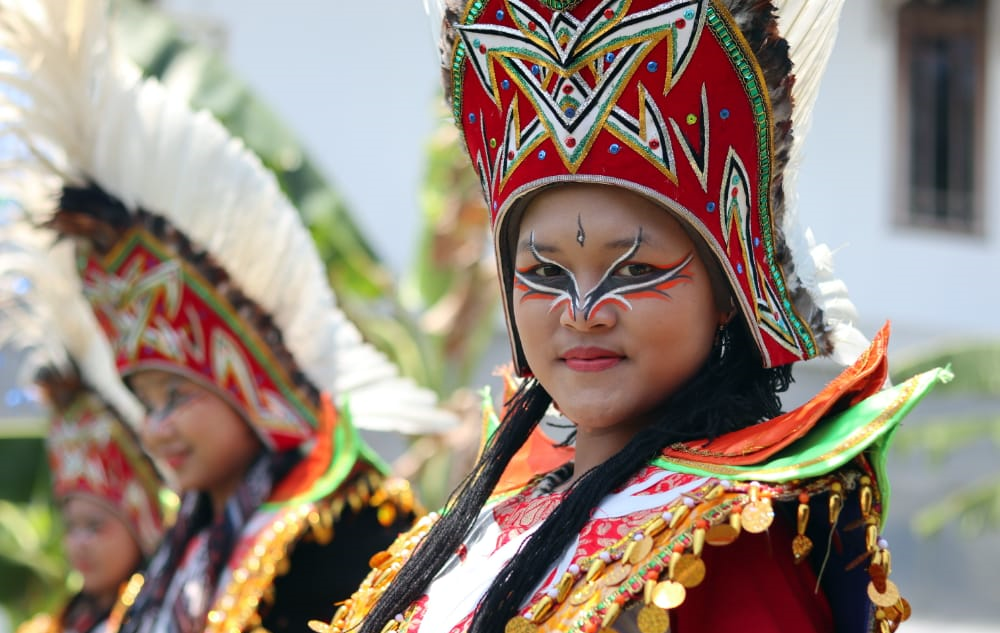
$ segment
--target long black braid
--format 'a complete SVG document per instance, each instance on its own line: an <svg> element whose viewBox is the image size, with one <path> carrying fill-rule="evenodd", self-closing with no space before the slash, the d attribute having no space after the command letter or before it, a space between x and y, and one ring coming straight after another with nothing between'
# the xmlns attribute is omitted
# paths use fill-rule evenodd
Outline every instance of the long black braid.
<svg viewBox="0 0 1000 633"><path fill-rule="evenodd" d="M367 616L360 633L378 633L388 621L420 597L433 578L458 549L514 454L520 449L543 416L551 403L551 396L533 379L524 382L508 403L507 411L498 430L488 444L471 472L452 493L439 520L432 528L410 560L406 563L376 605Z"/></svg>
<svg viewBox="0 0 1000 633"><path fill-rule="evenodd" d="M655 423L639 432L622 450L578 479L558 506L500 572L481 601L469 633L485 633L501 630L508 619L514 616L590 518L593 508L609 493L623 484L667 446L690 439L710 438L751 425L780 413L780 393L787 389L792 379L790 366L771 369L763 368L750 335L742 324L727 325L725 352L715 353L686 385L661 405ZM542 417L551 399L542 386L531 380L515 395L498 432L471 473L449 499L444 517L436 524L367 617L359 632L378 633L387 621L403 611L424 593L439 570L451 559L486 502L501 473Z"/></svg>

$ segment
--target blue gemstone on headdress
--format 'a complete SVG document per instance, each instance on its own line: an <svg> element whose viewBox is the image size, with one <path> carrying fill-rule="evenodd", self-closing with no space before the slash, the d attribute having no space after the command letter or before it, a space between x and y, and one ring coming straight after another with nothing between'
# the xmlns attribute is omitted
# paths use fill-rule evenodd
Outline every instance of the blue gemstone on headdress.
<svg viewBox="0 0 1000 633"><path fill-rule="evenodd" d="M757 247L760 245L760 238L758 237L754 237L753 242L754 246Z"/></svg>
<svg viewBox="0 0 1000 633"><path fill-rule="evenodd" d="M475 39L474 41L473 39L473 45L475 48L479 48L481 44L480 40L479 39Z"/></svg>
<svg viewBox="0 0 1000 633"><path fill-rule="evenodd" d="M13 281L12 288L13 292L18 295L23 295L27 293L31 290L32 286L31 280L24 276L20 276Z"/></svg>
<svg viewBox="0 0 1000 633"><path fill-rule="evenodd" d="M714 202L708 202L706 205L706 210L711 213L715 211L716 209L716 203Z"/></svg>
<svg viewBox="0 0 1000 633"><path fill-rule="evenodd" d="M576 113L576 109L572 107L568 107L565 111L566 116L570 118L574 117Z"/></svg>
<svg viewBox="0 0 1000 633"><path fill-rule="evenodd" d="M469 122L471 123L475 123L476 121L476 117L475 113L469 113L468 118Z"/></svg>
<svg viewBox="0 0 1000 633"><path fill-rule="evenodd" d="M658 68L658 64L654 61L649 61L646 67L649 72L656 72Z"/></svg>
<svg viewBox="0 0 1000 633"><path fill-rule="evenodd" d="M546 157L546 151L544 150L540 150L537 155L539 160L544 160Z"/></svg>
<svg viewBox="0 0 1000 633"><path fill-rule="evenodd" d="M612 143L609 147L608 150L611 154L615 155L619 153L621 149L620 145L616 143Z"/></svg>
<svg viewBox="0 0 1000 633"><path fill-rule="evenodd" d="M730 111L729 110L724 108L720 112L720 117L723 119L728 119L730 115Z"/></svg>
<svg viewBox="0 0 1000 633"><path fill-rule="evenodd" d="M503 20L504 18L504 11L499 9L496 13L496 19L498 22Z"/></svg>
<svg viewBox="0 0 1000 633"><path fill-rule="evenodd" d="M23 397L20 388L11 388L6 392L4 400L7 407L13 408L19 405L23 402Z"/></svg>
<svg viewBox="0 0 1000 633"><path fill-rule="evenodd" d="M744 269L742 263L738 263L736 267L736 270L738 274L742 274Z"/></svg>
<svg viewBox="0 0 1000 633"><path fill-rule="evenodd" d="M541 70L538 64L533 64L531 70L532 74L536 75L534 76L538 76L541 74Z"/></svg>
<svg viewBox="0 0 1000 633"><path fill-rule="evenodd" d="M506 90L510 88L510 81L506 79L503 79L501 83L501 89Z"/></svg>
<svg viewBox="0 0 1000 633"><path fill-rule="evenodd" d="M609 64L613 62L615 58L615 54L612 52L608 52L605 56L605 62Z"/></svg>
<svg viewBox="0 0 1000 633"><path fill-rule="evenodd" d="M690 9L686 11L684 15L686 19L691 20L695 17L695 11Z"/></svg>

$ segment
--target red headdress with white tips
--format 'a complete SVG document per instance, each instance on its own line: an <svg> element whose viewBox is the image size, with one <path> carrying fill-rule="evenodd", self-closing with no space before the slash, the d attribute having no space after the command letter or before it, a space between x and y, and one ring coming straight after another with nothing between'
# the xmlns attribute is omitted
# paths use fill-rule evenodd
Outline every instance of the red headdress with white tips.
<svg viewBox="0 0 1000 633"><path fill-rule="evenodd" d="M515 361L523 372L524 358L510 314L512 243L520 211L535 192L558 183L598 183L623 187L653 200L679 217L709 247L733 290L734 301L753 335L765 366L772 367L827 354L846 364L867 346L864 337L852 325L856 316L842 283L831 276L829 250L816 244L797 224L788 187L801 155L802 137L833 42L842 2L731 0L475 0L445 12L446 30L442 46L452 109L490 207Z"/></svg>
<svg viewBox="0 0 1000 633"><path fill-rule="evenodd" d="M206 112L195 113L155 81L143 79L136 67L119 53L109 35L105 2L52 0L25 2L0 2L0 47L17 58L0 71L0 81L11 90L0 93L3 121L31 151L31 159L16 164L28 182L53 182L47 198L29 208L34 218L78 240L83 288L114 348L119 371L126 375L149 368L175 372L216 390L247 419L268 446L280 450L299 446L312 439L318 424L321 390L349 398L353 423L361 428L419 433L450 427L454 416L437 408L434 394L399 376L397 368L367 343L337 307L313 240L274 179L257 158Z"/></svg>
<svg viewBox="0 0 1000 633"><path fill-rule="evenodd" d="M55 497L62 501L74 496L87 496L121 518L146 554L151 554L163 532L162 483L149 457L142 451L133 428L142 418L142 408L119 379L110 348L81 293L70 243L54 244L54 236L17 223L0 229L0 343L23 352L22 377L38 385L50 410L47 445Z"/></svg>

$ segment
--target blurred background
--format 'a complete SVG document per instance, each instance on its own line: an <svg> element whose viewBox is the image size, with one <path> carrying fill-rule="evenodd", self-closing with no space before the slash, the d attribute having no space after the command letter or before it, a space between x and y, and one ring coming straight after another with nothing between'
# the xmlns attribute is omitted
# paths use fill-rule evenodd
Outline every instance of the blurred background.
<svg viewBox="0 0 1000 633"><path fill-rule="evenodd" d="M893 323L891 358L897 379L934 364L951 363L957 379L933 393L908 419L898 433L888 466L894 490L886 535L893 549L894 577L916 613L904 631L1000 632L1000 236L1000 0L854 0L846 3L839 36L815 111L797 184L799 217L836 251L836 265L861 313L860 329L871 336L886 319ZM445 438L412 442L406 438L372 437L379 450L418 480L430 504L442 500L476 440L478 385L501 386L492 369L508 360L486 239L486 214L440 98L436 30L419 0L385 2L217 0L116 1L120 39L143 69L214 113L272 167L314 233L342 305L363 327L366 336L468 418L470 425ZM57 603L68 590L57 521L51 509L42 440L44 417L32 392L18 383L16 354L0 352L0 633L33 612ZM815 361L799 366L788 408L805 400L837 373L828 362Z"/></svg>

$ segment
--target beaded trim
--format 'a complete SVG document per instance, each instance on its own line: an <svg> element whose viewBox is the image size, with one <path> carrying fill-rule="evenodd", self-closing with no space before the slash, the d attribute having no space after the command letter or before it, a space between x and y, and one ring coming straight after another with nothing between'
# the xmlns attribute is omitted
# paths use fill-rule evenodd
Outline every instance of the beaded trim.
<svg viewBox="0 0 1000 633"><path fill-rule="evenodd" d="M571 10L582 2L582 0L540 0L541 3L547 7L556 11L564 11Z"/></svg>
<svg viewBox="0 0 1000 633"><path fill-rule="evenodd" d="M273 522L262 531L244 559L232 572L231 579L224 593L208 613L205 633L229 633L260 627L259 606L273 601L273 584L276 576L288 573L291 550L301 538L311 538L324 546L334 538L335 526L347 506L356 514L366 506L378 508L378 522L386 527L395 520L398 512L413 512L414 499L407 484L398 480L386 481L379 472L369 471L333 495L322 500L291 507L280 511Z"/></svg>
<svg viewBox="0 0 1000 633"><path fill-rule="evenodd" d="M385 479L379 472L368 471L326 498L281 509L270 523L258 533L243 559L232 570L229 582L207 615L205 633L233 633L258 629L261 625L260 606L273 603L273 584L276 577L289 572L290 553L301 539L312 539L324 546L333 540L337 523L347 507L356 514L366 507L376 508L379 523L384 526L391 525L399 514L418 511L413 493L406 481L394 478ZM112 617L118 613L117 623L136 598L145 580L141 574L134 574L122 592L112 612Z"/></svg>
<svg viewBox="0 0 1000 633"><path fill-rule="evenodd" d="M519 615L507 622L505 633L536 633L547 631L594 633L610 628L628 605L642 604L637 621L641 633L666 633L669 629L669 611L684 603L687 590L698 586L706 576L701 554L705 545L720 546L734 542L742 532L757 533L766 531L774 520L773 502L798 502L796 533L791 545L796 563L806 559L813 546L806 533L811 499L822 494L828 497L826 520L832 526L838 523L847 491L857 491L865 537L866 552L850 566L867 564L870 580L867 593L875 606L876 631L890 631L910 615L909 605L889 578L891 562L887 544L878 534L880 507L867 464L860 459L855 466L821 478L781 485L712 480L657 513L610 546L574 562L561 577L533 597ZM318 633L343 633L357 627L437 520L437 515L427 515L387 550L371 557L372 571L357 593L343 604L329 623L314 621L309 626ZM386 624L383 633L406 632L418 609L416 604Z"/></svg>
<svg viewBox="0 0 1000 633"><path fill-rule="evenodd" d="M773 150L770 132L773 126L772 115L765 82L755 65L749 61L746 51L747 44L740 34L728 25L733 21L722 19L714 5L710 4L706 10L707 25L722 44L736 66L745 86L746 93L752 104L757 127L758 141L760 148L760 171L758 189L758 208L760 215L759 222L769 268L787 315L805 346L810 358L817 355L815 342L808 328L802 322L790 299L782 270L775 260L773 220L770 214L772 185L771 165L773 158Z"/></svg>

